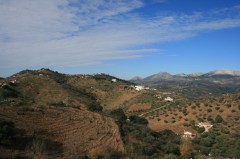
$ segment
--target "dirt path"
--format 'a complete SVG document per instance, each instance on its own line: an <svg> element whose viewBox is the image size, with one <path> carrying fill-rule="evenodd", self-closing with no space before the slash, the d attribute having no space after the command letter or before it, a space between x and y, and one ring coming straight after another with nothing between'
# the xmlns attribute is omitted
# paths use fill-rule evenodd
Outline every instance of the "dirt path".
<svg viewBox="0 0 240 159"><path fill-rule="evenodd" d="M141 93L138 92L136 93L129 92L131 93L125 93L110 101L105 108L108 109L113 109L119 106L126 101L127 101L141 94Z"/></svg>
<svg viewBox="0 0 240 159"><path fill-rule="evenodd" d="M170 105L168 103L167 105L161 106L152 110L145 112L139 115L141 117L145 115L155 111L166 107Z"/></svg>

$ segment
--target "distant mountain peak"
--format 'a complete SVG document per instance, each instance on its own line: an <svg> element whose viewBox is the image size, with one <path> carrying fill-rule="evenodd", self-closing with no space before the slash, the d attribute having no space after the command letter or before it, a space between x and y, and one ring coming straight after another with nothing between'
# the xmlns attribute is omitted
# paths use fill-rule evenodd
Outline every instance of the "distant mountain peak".
<svg viewBox="0 0 240 159"><path fill-rule="evenodd" d="M199 72L195 72L191 74L188 75L192 77L197 77L203 75L203 73Z"/></svg>
<svg viewBox="0 0 240 159"><path fill-rule="evenodd" d="M150 80L165 79L171 79L173 76L170 74L166 72L160 72L151 76L146 77L145 80Z"/></svg>

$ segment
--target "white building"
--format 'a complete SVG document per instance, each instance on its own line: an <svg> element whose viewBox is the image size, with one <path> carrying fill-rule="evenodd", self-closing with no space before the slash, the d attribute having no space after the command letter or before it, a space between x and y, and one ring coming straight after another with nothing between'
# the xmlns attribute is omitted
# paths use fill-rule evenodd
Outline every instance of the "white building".
<svg viewBox="0 0 240 159"><path fill-rule="evenodd" d="M164 99L164 100L169 102L173 102L173 98L169 97L165 98Z"/></svg>
<svg viewBox="0 0 240 159"><path fill-rule="evenodd" d="M135 88L138 92L139 91L144 90L144 86L136 85Z"/></svg>
<svg viewBox="0 0 240 159"><path fill-rule="evenodd" d="M117 82L117 79L112 79L112 82L115 82L113 83Z"/></svg>
<svg viewBox="0 0 240 159"><path fill-rule="evenodd" d="M207 122L201 122L196 126L200 127L204 127L205 128L205 132L209 132L207 131L212 127L214 126Z"/></svg>
<svg viewBox="0 0 240 159"><path fill-rule="evenodd" d="M188 131L183 130L185 131L184 132L183 137L186 138L193 138L195 136L192 132Z"/></svg>

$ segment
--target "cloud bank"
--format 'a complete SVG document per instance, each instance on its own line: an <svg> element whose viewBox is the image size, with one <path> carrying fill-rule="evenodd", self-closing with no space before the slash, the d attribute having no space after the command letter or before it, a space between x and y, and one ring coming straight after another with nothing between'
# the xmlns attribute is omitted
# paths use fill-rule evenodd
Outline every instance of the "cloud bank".
<svg viewBox="0 0 240 159"><path fill-rule="evenodd" d="M110 60L139 58L150 53L157 53L161 51L149 44L159 44L189 38L203 32L238 27L240 27L240 7L225 8L221 10L212 10L206 13L194 13L190 15L182 14L161 15L150 18L141 17L135 10L139 8L143 8L146 4L139 0L120 0L116 1L102 0L93 1L85 0L49 0L45 1L33 0L0 0L0 68L29 67L49 67L53 66L64 67L94 66L103 64Z"/></svg>

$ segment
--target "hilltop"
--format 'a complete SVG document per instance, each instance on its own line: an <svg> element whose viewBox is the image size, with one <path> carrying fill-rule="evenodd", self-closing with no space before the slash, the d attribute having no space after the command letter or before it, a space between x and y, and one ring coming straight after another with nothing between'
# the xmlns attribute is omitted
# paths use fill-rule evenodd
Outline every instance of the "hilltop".
<svg viewBox="0 0 240 159"><path fill-rule="evenodd" d="M66 158L73 158L86 155L90 153L102 155L109 154L125 154L125 149L117 125L113 119L101 113L102 107L98 100L96 95L91 92L91 82L107 78L111 79L112 77L105 75L81 75L71 76L52 71L48 69L34 70L26 70L16 74L1 81L0 96L0 109L1 107L0 117L5 120L13 122L17 129L22 132L15 140L19 140L19 144L13 146L21 154L25 156L41 156L44 158ZM3 158L8 158L13 152L5 147L1 152ZM72 84L75 80L79 80L79 84L87 80L85 87L76 87Z"/></svg>

